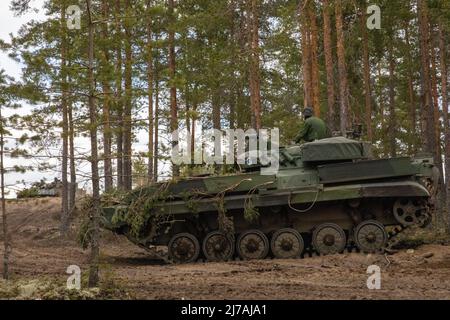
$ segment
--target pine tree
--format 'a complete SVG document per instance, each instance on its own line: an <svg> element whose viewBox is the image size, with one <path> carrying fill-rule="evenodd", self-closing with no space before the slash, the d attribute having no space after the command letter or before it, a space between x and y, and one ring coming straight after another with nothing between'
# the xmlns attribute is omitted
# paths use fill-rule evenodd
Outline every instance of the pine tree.
<svg viewBox="0 0 450 320"><path fill-rule="evenodd" d="M420 44L421 70L421 99L422 105L421 109L422 131L425 135L424 144L424 150L433 154L436 155L435 144L434 112L431 89L431 83L429 79L431 78L430 69L430 59L429 54L430 50L429 39L429 31L428 8L426 0L418 0L417 6L418 8Z"/></svg>
<svg viewBox="0 0 450 320"><path fill-rule="evenodd" d="M259 12L260 0L248 0L248 13L249 21L248 23L250 44L249 55L249 73L250 101L252 113L252 122L253 128L257 130L261 129L261 95L260 72L260 67L259 24Z"/></svg>
<svg viewBox="0 0 450 320"><path fill-rule="evenodd" d="M61 233L66 235L69 225L69 194L68 171L69 143L68 105L68 95L67 70L67 47L66 24L65 12L66 6L64 1L60 4L61 22L60 33L61 41L61 62L60 71L61 93L62 128L62 139L63 143L62 154L62 190L61 201L62 205L61 220Z"/></svg>
<svg viewBox="0 0 450 320"><path fill-rule="evenodd" d="M133 13L130 0L125 0L125 14L123 26L124 27L125 43L125 70L124 68L125 93L124 104L123 143L124 154L123 159L123 172L124 186L125 190L131 190L133 182L132 171L132 122L133 84L132 63L133 65L132 40L132 19L131 17Z"/></svg>
<svg viewBox="0 0 450 320"><path fill-rule="evenodd" d="M360 21L363 45L363 62L364 84L365 108L365 123L368 141L373 142L372 117L372 104L371 73L369 57L369 41L366 23L367 17L365 7L365 0L361 9Z"/></svg>
<svg viewBox="0 0 450 320"><path fill-rule="evenodd" d="M103 71L101 75L103 95L103 137L104 161L103 159L104 167L104 188L107 192L112 190L113 186L112 157L112 141L111 116L111 108L112 96L110 84L110 51L107 43L103 44L101 60L102 62L101 66ZM101 6L103 19L106 21L110 18L109 13L109 4L107 0L102 0ZM108 39L109 31L108 25L105 21L102 25L102 29L101 32L104 40Z"/></svg>
<svg viewBox="0 0 450 320"><path fill-rule="evenodd" d="M349 106L349 94L347 74L346 60L345 55L345 45L343 25L342 0L337 0L335 3L336 27L337 35L337 51L338 61L339 81L340 103L340 129L341 133L345 136L348 128Z"/></svg>
<svg viewBox="0 0 450 320"><path fill-rule="evenodd" d="M169 70L170 92L170 129L171 133L172 133L179 129L178 126L178 108L177 97L176 74L176 64L175 41L175 24L176 20L175 13L175 0L168 0L168 18L169 22L168 29L168 47L169 55L168 59L169 63ZM172 173L174 177L180 176L179 167L175 163L172 167ZM176 147L178 142L172 139L172 148Z"/></svg>
<svg viewBox="0 0 450 320"><path fill-rule="evenodd" d="M147 45L146 49L147 61L147 75L148 97L148 119L149 123L148 128L148 140L149 138L148 147L148 182L151 183L155 181L154 168L154 125L153 88L154 71L153 54L153 48L152 41L153 43L152 12L152 0L147 0L146 9L147 17Z"/></svg>
<svg viewBox="0 0 450 320"><path fill-rule="evenodd" d="M310 24L310 29L311 37L310 41L311 59L311 74L312 96L312 105L314 110L315 116L319 117L321 116L320 99L320 82L319 75L318 38L318 31L316 17L316 10L314 1L309 1L307 8L307 12Z"/></svg>
<svg viewBox="0 0 450 320"><path fill-rule="evenodd" d="M4 120L2 114L2 110L3 106L6 101L6 95L5 91L6 79L4 75L4 71L0 69L0 180L1 198L2 220L3 241L4 245L3 266L3 279L8 280L9 278L9 259L11 248L7 217L6 207L5 190L5 180L4 176L5 172L4 159Z"/></svg>
<svg viewBox="0 0 450 320"><path fill-rule="evenodd" d="M337 127L336 123L335 104L335 86L333 66L332 38L331 35L331 16L332 9L328 0L323 0L323 35L324 47L325 63L327 83L327 104L328 108L327 115L328 124L332 132L336 131Z"/></svg>
<svg viewBox="0 0 450 320"><path fill-rule="evenodd" d="M308 1L306 0L304 1L300 1L298 10L299 12L300 27L301 33L301 43L302 61L304 97L304 106L306 107L312 105L312 81L311 58L311 52L310 35L308 19L306 8Z"/></svg>

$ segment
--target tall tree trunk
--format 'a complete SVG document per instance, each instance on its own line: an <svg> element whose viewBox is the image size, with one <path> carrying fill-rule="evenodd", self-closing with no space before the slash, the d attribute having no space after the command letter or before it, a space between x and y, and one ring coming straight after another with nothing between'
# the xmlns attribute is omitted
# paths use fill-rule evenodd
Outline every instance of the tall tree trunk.
<svg viewBox="0 0 450 320"><path fill-rule="evenodd" d="M440 180L437 198L437 204L436 208L439 213L437 217L438 219L436 224L436 228L440 229L445 226L446 219L445 216L445 212L446 190L444 182L444 171L442 159L441 138L441 132L439 102L437 83L437 69L436 64L437 54L435 49L435 45L439 46L439 39L434 39L431 34L434 34L434 25L430 25L430 37L433 41L430 46L431 74L431 90L433 105L433 121L435 132L434 140L435 156L435 165L439 168L440 176ZM433 40L437 40L435 44Z"/></svg>
<svg viewBox="0 0 450 320"><path fill-rule="evenodd" d="M215 83L212 94L212 115L213 129L220 130L221 128L221 108L220 103L221 99L220 98L221 94L218 83ZM215 165L214 167L214 171L215 173L219 173L221 167L219 165Z"/></svg>
<svg viewBox="0 0 450 320"><path fill-rule="evenodd" d="M76 202L77 182L76 170L75 161L75 135L73 119L73 107L71 99L70 100L68 107L69 132L69 150L70 150L69 154L70 162L69 160L70 176L69 201L69 217L71 217L74 211ZM69 81L70 84L70 78Z"/></svg>
<svg viewBox="0 0 450 320"><path fill-rule="evenodd" d="M306 7L308 0L301 0L299 3L298 12L300 24L301 34L302 65L303 77L304 104L304 107L312 107L312 81L311 58L311 53L310 34L308 18Z"/></svg>
<svg viewBox="0 0 450 320"><path fill-rule="evenodd" d="M154 125L154 146L153 159L154 163L153 168L154 172L153 173L153 178L156 183L158 180L158 172L159 142L159 81L158 62L157 64L158 59L155 59L155 72L154 76L155 84L155 108L154 112L155 116Z"/></svg>
<svg viewBox="0 0 450 320"><path fill-rule="evenodd" d="M440 66L441 72L442 107L443 111L444 126L443 126L445 138L445 178L447 209L447 218L445 222L447 223L446 230L447 233L450 233L449 225L450 219L449 215L450 213L450 132L449 119L448 90L448 84L447 80L448 78L446 50L446 35L443 22L441 21L439 25L438 33L439 35Z"/></svg>
<svg viewBox="0 0 450 320"><path fill-rule="evenodd" d="M318 46L318 31L316 17L316 9L314 1L309 1L307 8L310 24L311 36L311 40L310 44L311 48L311 74L312 96L312 100L315 116L320 117L321 113L320 106L320 98L319 69Z"/></svg>
<svg viewBox="0 0 450 320"><path fill-rule="evenodd" d="M247 0L249 3L249 24L250 46L250 53L249 74L251 107L253 128L257 130L261 129L261 96L260 73L260 68L259 25L259 0Z"/></svg>
<svg viewBox="0 0 450 320"><path fill-rule="evenodd" d="M368 141L373 142L372 117L372 108L371 83L370 74L369 47L369 42L367 29L366 24L366 19L365 8L362 8L360 24L363 37L363 55L364 83L365 105L365 118L367 137Z"/></svg>
<svg viewBox="0 0 450 320"><path fill-rule="evenodd" d="M125 190L124 177L123 138L124 132L123 109L122 84L123 80L122 76L123 74L122 67L123 63L122 52L122 24L120 18L122 14L121 9L121 0L116 0L115 5L115 16L116 38L117 43L116 46L116 58L117 60L115 73L116 79L116 118L116 132L117 156L116 154L117 162L117 185L119 190Z"/></svg>
<svg viewBox="0 0 450 320"><path fill-rule="evenodd" d="M69 196L69 217L71 217L75 209L75 204L77 192L77 175L75 165L75 126L73 122L73 97L69 94L68 112L69 124L69 167L70 173ZM72 82L70 76L68 78L68 83ZM70 60L68 66L70 69Z"/></svg>
<svg viewBox="0 0 450 320"><path fill-rule="evenodd" d="M151 0L147 0L147 11L148 15L147 20L147 72L148 94L148 118L149 124L148 131L149 135L148 136L149 140L148 149L148 182L153 184L154 180L154 161L153 157L154 153L154 136L153 95L153 63L152 30L152 23L151 14L152 2Z"/></svg>
<svg viewBox="0 0 450 320"><path fill-rule="evenodd" d="M229 99L230 97L229 108L229 119L228 117L229 123L229 128L231 129L235 129L236 125L236 108L237 94L236 92L237 86L236 86L231 93Z"/></svg>
<svg viewBox="0 0 450 320"><path fill-rule="evenodd" d="M339 72L340 104L340 131L345 137L348 126L349 96L348 98L349 91L348 88L347 70L346 68L345 49L345 45L343 25L342 0L336 0L335 5L336 22L337 38L337 45L338 67Z"/></svg>
<svg viewBox="0 0 450 320"><path fill-rule="evenodd" d="M170 23L169 24L169 70L170 92L170 125L171 133L178 130L178 110L177 99L176 74L175 34L175 12L174 14L175 5L174 0L168 0L168 11ZM178 177L180 173L178 165L173 164L172 169L172 173L174 177ZM172 148L176 147L179 141L172 140Z"/></svg>
<svg viewBox="0 0 450 320"><path fill-rule="evenodd" d="M8 280L9 278L9 259L11 248L10 240L10 236L8 228L6 207L5 190L4 171L5 173L4 162L4 121L2 115L2 107L0 104L0 174L1 182L0 180L1 196L2 220L2 225L4 241L3 272L3 279Z"/></svg>
<svg viewBox="0 0 450 320"><path fill-rule="evenodd" d="M219 130L221 129L221 118L220 97L221 93L219 87L219 86L216 82L212 91L212 101L211 99L212 107L212 116L213 128Z"/></svg>
<svg viewBox="0 0 450 320"><path fill-rule="evenodd" d="M410 107L409 116L410 114L410 126L411 126L410 130L412 137L416 137L417 131L417 123L416 106L414 89L413 78L413 65L412 57L410 52L411 48L409 30L409 21L405 25L405 39L407 47L406 56L407 56L408 72L408 95ZM415 141L412 141L409 146L410 154L414 154L416 152L416 148Z"/></svg>
<svg viewBox="0 0 450 320"><path fill-rule="evenodd" d="M124 126L124 158L123 165L125 190L131 190L133 182L132 171L132 94L132 57L132 34L131 30L132 28L130 14L131 16L131 4L130 0L125 0L125 14L126 16L124 20L125 40L125 98L124 119L125 117Z"/></svg>
<svg viewBox="0 0 450 320"><path fill-rule="evenodd" d="M435 135L435 148L437 157L436 162L442 174L443 174L442 167L442 162L441 141L440 118L439 101L437 83L437 76L436 57L437 59L436 52L434 46L431 47L431 52L430 56L431 60L431 83L432 89L433 107Z"/></svg>
<svg viewBox="0 0 450 320"><path fill-rule="evenodd" d="M389 51L389 135L390 157L397 157L396 140L397 133L396 127L397 123L396 123L395 100L395 73L394 75L395 69L395 59L392 46L390 46Z"/></svg>
<svg viewBox="0 0 450 320"><path fill-rule="evenodd" d="M97 287L99 280L99 237L100 207L100 189L98 163L97 127L97 113L95 103L95 90L94 67L94 25L92 21L91 0L86 0L88 16L89 43L88 50L88 60L89 100L88 99L90 126L89 125L91 149L91 163L92 185L93 194L91 236L91 249L89 275L89 287Z"/></svg>
<svg viewBox="0 0 450 320"><path fill-rule="evenodd" d="M429 26L427 0L418 0L419 28L420 46L421 68L421 94L422 106L421 110L422 126L422 131L425 135L424 147L424 151L431 153L436 157L435 142L434 115L434 111L431 93L430 57L429 34Z"/></svg>
<svg viewBox="0 0 450 320"><path fill-rule="evenodd" d="M247 1L237 0L236 2L237 6L238 22L236 36L236 40L238 48L236 60L238 64L238 68L240 76L237 80L236 87L236 114L240 116L236 120L236 124L237 128L245 128L249 123L251 126L251 109L249 113L247 97L245 93L247 89L246 85L249 78L249 74L248 62L246 58L248 55L248 34L249 26L248 28L249 19L244 14L249 11Z"/></svg>
<svg viewBox="0 0 450 320"><path fill-rule="evenodd" d="M191 148L190 152L191 156L191 166L193 167L195 163L195 145L196 125L196 118L197 104L196 99L194 99L193 106L193 112L191 128L191 138L190 136L191 142Z"/></svg>
<svg viewBox="0 0 450 320"><path fill-rule="evenodd" d="M335 88L333 68L333 58L332 45L331 30L330 7L329 0L323 0L323 19L324 29L323 29L325 64L326 69L327 85L327 105L328 107L327 118L331 131L336 131L337 127L336 123L335 106Z"/></svg>
<svg viewBox="0 0 450 320"><path fill-rule="evenodd" d="M61 27L60 31L61 35L61 64L60 68L61 92L62 122L62 170L61 168L62 176L62 184L61 203L62 207L61 218L61 224L60 228L61 234L65 235L67 233L69 226L69 205L68 166L68 138L69 134L68 121L68 97L67 90L68 92L67 83L67 49L66 24L65 12L66 8L63 3L60 10L61 18Z"/></svg>
<svg viewBox="0 0 450 320"><path fill-rule="evenodd" d="M231 70L239 70L241 63L241 45L240 47L242 29L241 28L241 17L239 11L239 7L238 2L241 0L231 0L230 3L229 15L230 23L230 29L232 32L232 36L231 40L233 47L233 56L231 60ZM237 112L239 100L239 92L241 85L242 80L238 78L230 89L229 102L230 106L229 123L230 121L230 129L236 129Z"/></svg>
<svg viewBox="0 0 450 320"><path fill-rule="evenodd" d="M105 191L107 192L113 189L113 174L112 170L111 147L112 143L110 118L111 90L108 76L105 76L102 82L102 85L104 97L103 102L103 122L104 156L104 167ZM107 0L102 0L102 5L103 17L105 20L109 19L109 6ZM106 46L104 46L103 51L103 57L105 66L107 66L109 70L110 59L108 50ZM108 27L107 23L102 23L102 34L105 39L107 39L109 34Z"/></svg>

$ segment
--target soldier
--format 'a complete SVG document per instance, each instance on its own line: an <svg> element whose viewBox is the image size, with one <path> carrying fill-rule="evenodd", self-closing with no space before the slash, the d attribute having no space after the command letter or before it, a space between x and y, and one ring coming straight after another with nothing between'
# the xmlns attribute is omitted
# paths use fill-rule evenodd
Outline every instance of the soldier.
<svg viewBox="0 0 450 320"><path fill-rule="evenodd" d="M313 108L307 106L304 111L304 115L305 121L302 128L297 136L296 135L295 142L300 143L301 141L310 142L330 137L329 131L324 121L319 118L314 116Z"/></svg>

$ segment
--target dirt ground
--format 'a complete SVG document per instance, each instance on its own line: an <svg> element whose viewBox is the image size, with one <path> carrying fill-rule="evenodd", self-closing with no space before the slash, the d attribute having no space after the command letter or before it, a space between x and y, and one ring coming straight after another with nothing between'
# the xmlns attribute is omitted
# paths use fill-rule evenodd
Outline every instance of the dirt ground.
<svg viewBox="0 0 450 320"><path fill-rule="evenodd" d="M450 246L437 244L424 245L413 250L404 249L393 255L364 255L357 252L325 257L312 257L295 260L236 261L227 263L198 263L187 265L164 265L160 262L149 258L147 253L131 244L124 238L107 233L103 238L101 253L103 278L122 288L133 298L142 299L450 299ZM66 270L69 265L80 265L84 279L87 275L89 252L81 249L73 238L61 239L58 232L58 219L59 199L40 199L15 204L9 203L9 219L13 243L10 268L13 280L32 279L53 279L64 285L67 278ZM367 267L374 264L381 268L381 290L369 290L366 284L368 276ZM0 253L3 255L3 244ZM4 241L1 234L0 241Z"/></svg>

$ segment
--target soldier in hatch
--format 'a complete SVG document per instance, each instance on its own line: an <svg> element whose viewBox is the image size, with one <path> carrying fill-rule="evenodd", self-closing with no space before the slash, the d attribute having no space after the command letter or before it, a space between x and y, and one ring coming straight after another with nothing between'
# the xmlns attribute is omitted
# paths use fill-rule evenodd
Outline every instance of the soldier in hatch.
<svg viewBox="0 0 450 320"><path fill-rule="evenodd" d="M324 121L319 118L314 116L314 110L310 107L306 107L304 111L304 115L305 121L301 129L299 134L295 137L295 143L300 143L301 141L310 142L317 140L325 139L330 137L329 131Z"/></svg>

